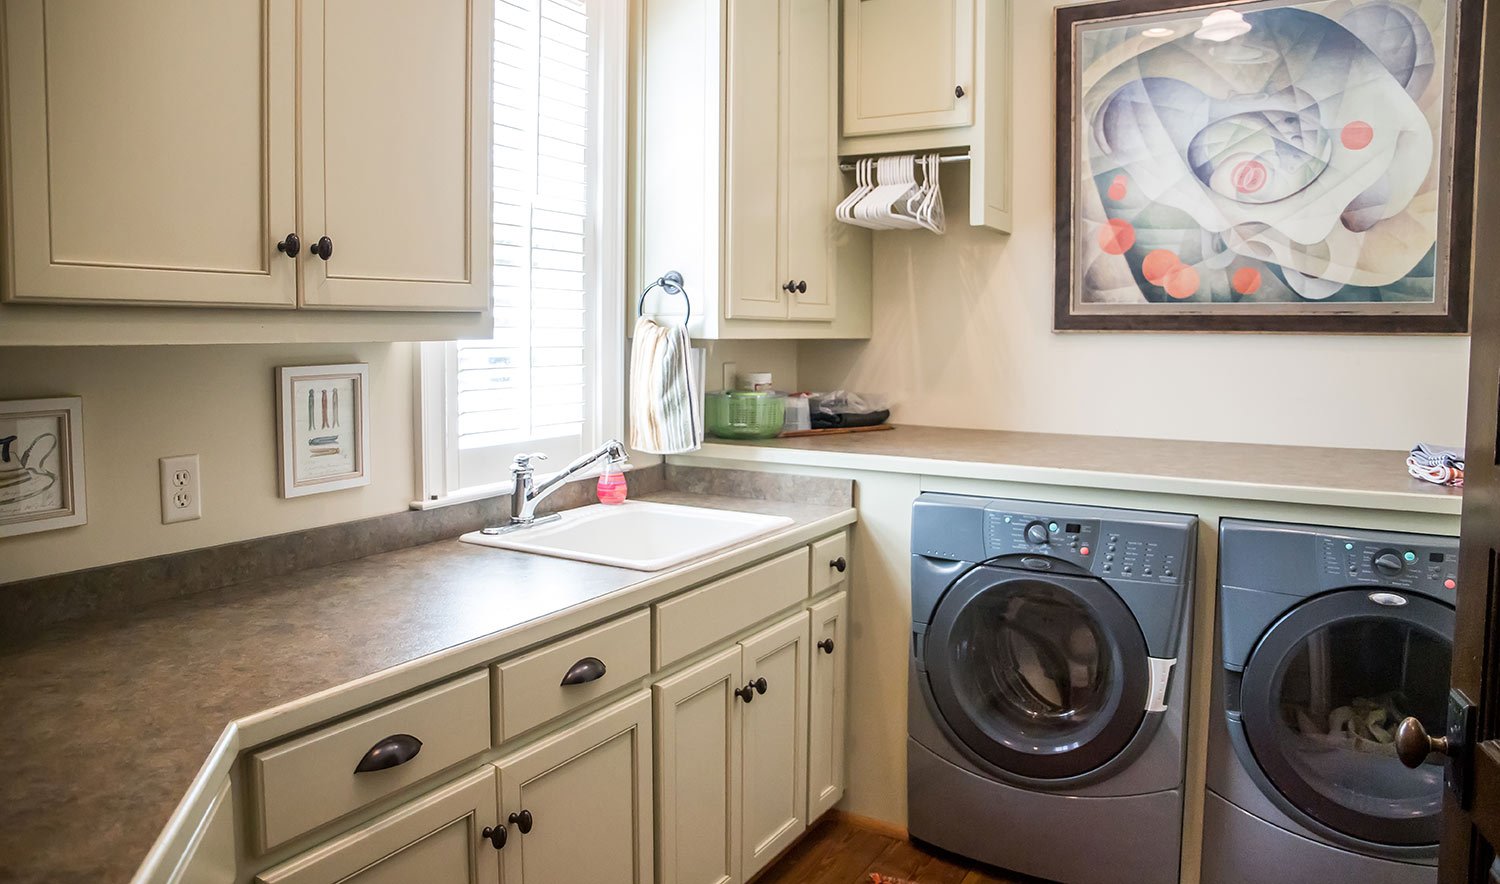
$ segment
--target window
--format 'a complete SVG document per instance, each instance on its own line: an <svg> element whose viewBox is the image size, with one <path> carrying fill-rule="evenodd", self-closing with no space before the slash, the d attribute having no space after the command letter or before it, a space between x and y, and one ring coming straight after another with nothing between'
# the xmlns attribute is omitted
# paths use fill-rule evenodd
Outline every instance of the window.
<svg viewBox="0 0 1500 884"><path fill-rule="evenodd" d="M545 452L557 467L621 431L621 382L624 201L625 5L614 0L496 0L492 109L494 339L424 346L422 357L423 500L436 501L507 481L509 461L520 452Z"/></svg>

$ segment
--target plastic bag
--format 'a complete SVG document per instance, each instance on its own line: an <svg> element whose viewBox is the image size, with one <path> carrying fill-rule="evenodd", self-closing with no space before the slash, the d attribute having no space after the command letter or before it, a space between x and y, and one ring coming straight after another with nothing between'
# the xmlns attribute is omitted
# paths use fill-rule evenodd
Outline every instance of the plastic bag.
<svg viewBox="0 0 1500 884"><path fill-rule="evenodd" d="M846 391L837 391L830 393L813 395L811 402L811 425L815 429L873 426L885 423L889 418L888 397L882 394L863 394Z"/></svg>

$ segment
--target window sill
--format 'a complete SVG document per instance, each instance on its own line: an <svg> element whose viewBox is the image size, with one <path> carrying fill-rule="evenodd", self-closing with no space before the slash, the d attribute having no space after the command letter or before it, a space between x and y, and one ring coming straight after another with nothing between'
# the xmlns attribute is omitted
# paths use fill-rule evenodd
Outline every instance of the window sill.
<svg viewBox="0 0 1500 884"><path fill-rule="evenodd" d="M511 482L503 482L465 488L447 495L429 500L414 500L409 505L409 510L424 511L486 499L509 496L512 489ZM596 464L580 472L568 480L566 484L596 480L602 471L603 464ZM627 463L621 471L628 475L637 468Z"/></svg>

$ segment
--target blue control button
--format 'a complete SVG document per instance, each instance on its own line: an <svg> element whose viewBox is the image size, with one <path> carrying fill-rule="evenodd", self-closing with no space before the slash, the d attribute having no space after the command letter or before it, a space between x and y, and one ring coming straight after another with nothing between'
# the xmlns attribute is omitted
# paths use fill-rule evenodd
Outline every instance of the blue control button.
<svg viewBox="0 0 1500 884"><path fill-rule="evenodd" d="M1060 526L1055 522L1051 522L1048 526L1049 531L1054 533L1058 531Z"/></svg>
<svg viewBox="0 0 1500 884"><path fill-rule="evenodd" d="M1345 549L1352 551L1354 548L1354 543L1345 543Z"/></svg>
<svg viewBox="0 0 1500 884"><path fill-rule="evenodd" d="M1415 561L1417 557L1414 551L1406 551L1403 557L1406 562L1410 563Z"/></svg>

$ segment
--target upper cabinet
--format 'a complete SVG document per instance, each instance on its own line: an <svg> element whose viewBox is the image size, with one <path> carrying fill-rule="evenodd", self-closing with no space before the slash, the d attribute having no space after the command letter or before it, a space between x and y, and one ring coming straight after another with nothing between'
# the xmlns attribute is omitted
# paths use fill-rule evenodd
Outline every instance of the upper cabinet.
<svg viewBox="0 0 1500 884"><path fill-rule="evenodd" d="M856 338L870 335L870 243L868 233L836 223L833 211L843 192L837 153L838 4L832 0L634 0L634 87L631 278L636 293L669 270L682 273L693 308L692 333L695 338ZM653 295L644 312L669 318L682 313L681 301Z"/></svg>
<svg viewBox="0 0 1500 884"><path fill-rule="evenodd" d="M969 223L1008 232L1011 224L1011 93L1010 0L843 0L842 99L839 152L845 159L884 153L937 152L968 155ZM944 166L944 181L956 175Z"/></svg>
<svg viewBox="0 0 1500 884"><path fill-rule="evenodd" d="M856 0L846 4L844 21L845 41L842 134L853 136L970 126L974 119L974 3L955 0Z"/></svg>
<svg viewBox="0 0 1500 884"><path fill-rule="evenodd" d="M446 337L487 328L489 263L487 131L492 15L482 2L410 0L224 0L209 16L189 0L128 0L100 5L41 0L9 0L4 5L4 265L0 343L85 343L244 340L236 325L261 325L271 340L347 340L359 336L357 319L324 320L291 311L307 307L456 314L412 322L414 331ZM288 315L195 311L185 317L160 308L282 308ZM374 322L369 339L399 339L390 323ZM107 305L109 310L54 305Z"/></svg>
<svg viewBox="0 0 1500 884"><path fill-rule="evenodd" d="M305 306L398 310L481 310L487 302L490 258L488 150L488 93L492 6L487 3L420 0L302 0L301 52L303 125L301 130L302 228L315 260L302 260L301 304Z"/></svg>
<svg viewBox="0 0 1500 884"><path fill-rule="evenodd" d="M296 229L296 3L292 0L221 3L210 16L190 0L140 0L99 4L9 0L4 5L8 154L6 181L7 276L4 299L16 302L112 302L294 307L296 300L296 264L276 252L275 244Z"/></svg>

